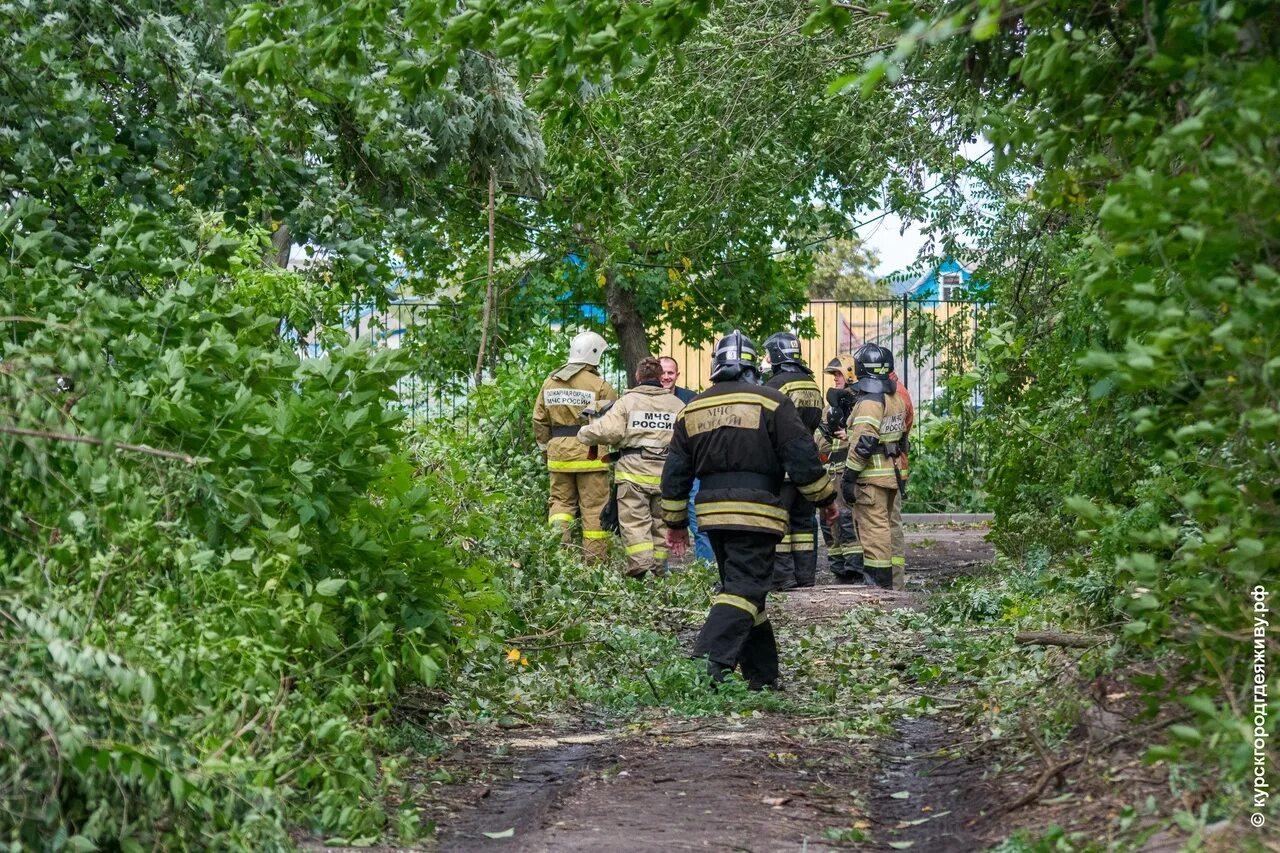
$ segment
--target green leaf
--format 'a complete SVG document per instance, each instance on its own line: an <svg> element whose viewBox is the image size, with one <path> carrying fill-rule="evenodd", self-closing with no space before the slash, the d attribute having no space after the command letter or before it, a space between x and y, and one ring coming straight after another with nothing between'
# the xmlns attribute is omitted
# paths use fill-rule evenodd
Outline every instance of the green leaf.
<svg viewBox="0 0 1280 853"><path fill-rule="evenodd" d="M971 35L974 41L980 42L989 40L998 33L1000 17L998 9L984 8L979 15L972 28Z"/></svg>
<svg viewBox="0 0 1280 853"><path fill-rule="evenodd" d="M341 578L329 578L319 582L316 586L315 590L318 595L328 597L334 596L343 589L347 582L347 579Z"/></svg>
<svg viewBox="0 0 1280 853"><path fill-rule="evenodd" d="M891 798L896 799L908 799L911 795L909 791L903 790L894 793L890 795Z"/></svg>
<svg viewBox="0 0 1280 853"><path fill-rule="evenodd" d="M490 832L486 831L481 833L484 837L492 839L500 839L513 837L515 833L514 827L499 831Z"/></svg>

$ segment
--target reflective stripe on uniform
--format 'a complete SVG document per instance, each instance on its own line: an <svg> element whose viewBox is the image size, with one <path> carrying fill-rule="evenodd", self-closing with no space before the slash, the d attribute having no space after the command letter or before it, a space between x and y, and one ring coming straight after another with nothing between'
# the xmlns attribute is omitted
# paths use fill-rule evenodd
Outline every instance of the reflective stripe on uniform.
<svg viewBox="0 0 1280 853"><path fill-rule="evenodd" d="M643 485L661 485L661 475L647 475L623 471L615 471L615 480L618 482L625 482Z"/></svg>
<svg viewBox="0 0 1280 853"><path fill-rule="evenodd" d="M812 503L816 503L824 500L834 494L834 490L829 477L825 477L812 483L801 485L796 483L796 488L804 498Z"/></svg>
<svg viewBox="0 0 1280 853"><path fill-rule="evenodd" d="M855 543L845 547L844 552L846 555L859 554L864 554L864 547L859 543Z"/></svg>
<svg viewBox="0 0 1280 853"><path fill-rule="evenodd" d="M639 553L653 551L655 546L650 542L643 542L624 547L625 554L629 556Z"/></svg>
<svg viewBox="0 0 1280 853"><path fill-rule="evenodd" d="M673 499L663 498L661 504L662 510L674 512L687 508L687 499Z"/></svg>
<svg viewBox="0 0 1280 853"><path fill-rule="evenodd" d="M600 530L584 530L582 535L584 539L606 539L611 535L608 531Z"/></svg>
<svg viewBox="0 0 1280 853"><path fill-rule="evenodd" d="M548 471L573 472L578 473L583 472L608 471L607 463L597 460L579 460L575 461L557 460L547 460Z"/></svg>
<svg viewBox="0 0 1280 853"><path fill-rule="evenodd" d="M751 602L745 598L736 595L721 593L712 597L712 606L722 604L738 608L750 614L753 618L760 615L759 609Z"/></svg>
<svg viewBox="0 0 1280 853"><path fill-rule="evenodd" d="M668 558L668 551L664 548L656 547L655 545L653 552L655 559L660 561Z"/></svg>
<svg viewBox="0 0 1280 853"><path fill-rule="evenodd" d="M892 565L896 566L900 565L905 567L905 557L901 556L893 556L891 560Z"/></svg>
<svg viewBox="0 0 1280 853"><path fill-rule="evenodd" d="M548 522L551 523L572 523L575 516L569 513L556 513L549 515Z"/></svg>
<svg viewBox="0 0 1280 853"><path fill-rule="evenodd" d="M894 467L877 467L862 469L860 476L865 478L886 477L894 477Z"/></svg>
<svg viewBox="0 0 1280 853"><path fill-rule="evenodd" d="M869 568L889 568L893 565L891 560L881 560L869 558L864 558L864 565Z"/></svg>
<svg viewBox="0 0 1280 853"><path fill-rule="evenodd" d="M756 404L770 411L775 411L780 403L763 395L738 393L712 396L697 400L686 405L681 411L677 417L682 418L689 412L707 408L735 403L747 403Z"/></svg>
<svg viewBox="0 0 1280 853"><path fill-rule="evenodd" d="M868 424L874 426L878 431L881 425L881 420L872 416L863 415L855 418L850 426L855 426L859 424Z"/></svg>
<svg viewBox="0 0 1280 853"><path fill-rule="evenodd" d="M787 529L786 521L773 519L755 515L728 512L714 513L706 513L700 508L698 514L699 529L711 530L721 527L747 527L782 534Z"/></svg>
<svg viewBox="0 0 1280 853"><path fill-rule="evenodd" d="M712 513L735 512L759 515L786 522L790 516L785 509L762 503L742 501L706 501L697 504L697 511L700 518L703 513Z"/></svg>

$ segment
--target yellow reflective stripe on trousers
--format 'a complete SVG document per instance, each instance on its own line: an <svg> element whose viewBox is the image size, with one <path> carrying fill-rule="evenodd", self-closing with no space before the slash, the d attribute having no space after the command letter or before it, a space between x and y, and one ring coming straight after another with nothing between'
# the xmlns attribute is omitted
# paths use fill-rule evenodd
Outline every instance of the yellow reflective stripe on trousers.
<svg viewBox="0 0 1280 853"><path fill-rule="evenodd" d="M575 516L569 513L554 513L549 516L548 521L550 523L572 523Z"/></svg>
<svg viewBox="0 0 1280 853"><path fill-rule="evenodd" d="M856 543L848 546L843 550L847 554L861 554L865 551L862 545Z"/></svg>
<svg viewBox="0 0 1280 853"><path fill-rule="evenodd" d="M869 568L890 568L892 564L891 560L880 560L869 558L864 558L864 565Z"/></svg>
<svg viewBox="0 0 1280 853"><path fill-rule="evenodd" d="M891 558L891 563L896 566L899 565L905 566L905 557L899 556L895 556Z"/></svg>
<svg viewBox="0 0 1280 853"><path fill-rule="evenodd" d="M626 555L630 556L644 552L650 552L654 550L654 545L650 542L644 542L626 546L624 550Z"/></svg>
<svg viewBox="0 0 1280 853"><path fill-rule="evenodd" d="M661 485L661 475L646 475L623 471L615 471L615 480L618 482L626 482L644 485Z"/></svg>
<svg viewBox="0 0 1280 853"><path fill-rule="evenodd" d="M791 550L797 552L802 552L816 550L816 542L813 534L809 533L807 534L793 534L791 544Z"/></svg>
<svg viewBox="0 0 1280 853"><path fill-rule="evenodd" d="M593 540L598 539L607 539L610 535L609 531L599 530L584 530L582 535L584 539L589 539Z"/></svg>
<svg viewBox="0 0 1280 853"><path fill-rule="evenodd" d="M578 460L574 461L558 460L547 460L548 471L558 472L581 473L599 471L603 472L608 470L608 464L598 460Z"/></svg>
<svg viewBox="0 0 1280 853"><path fill-rule="evenodd" d="M890 477L894 476L894 467L889 467L885 468L881 467L871 468L863 469L860 476L865 478L886 477Z"/></svg>
<svg viewBox="0 0 1280 853"><path fill-rule="evenodd" d="M730 594L721 593L712 597L712 605L721 604L732 606L745 611L750 614L753 618L759 615L759 610L753 603L742 597Z"/></svg>
<svg viewBox="0 0 1280 853"><path fill-rule="evenodd" d="M655 547L653 551L654 556L656 560L665 560L668 556L668 551L664 548Z"/></svg>

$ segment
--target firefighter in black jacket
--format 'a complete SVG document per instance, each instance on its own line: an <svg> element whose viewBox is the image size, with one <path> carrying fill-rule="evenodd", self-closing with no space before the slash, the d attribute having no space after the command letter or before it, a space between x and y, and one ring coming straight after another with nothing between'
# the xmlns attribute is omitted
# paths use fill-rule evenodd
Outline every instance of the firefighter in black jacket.
<svg viewBox="0 0 1280 853"><path fill-rule="evenodd" d="M823 509L824 518L834 515L834 489L819 458L811 435L787 395L758 384L758 360L754 344L736 329L716 345L711 373L712 388L699 395L679 413L662 478L662 505L672 557L682 554L688 545L687 497L695 477L702 481L695 505L700 527L708 533L718 563L721 586L694 646L694 657L708 657L708 672L715 683L739 666L750 687L757 689L772 684L778 676L777 646L764 609L770 588L776 546L788 528L789 516L779 497L785 475L789 475L799 493Z"/></svg>
<svg viewBox="0 0 1280 853"><path fill-rule="evenodd" d="M784 480L780 498L789 515L789 527L778 546L774 566L774 590L815 586L817 555L816 547L817 529L814 505L803 496L788 476ZM810 435L814 434L822 421L825 399L810 370L801 359L801 340L791 332L780 332L768 338L764 345L771 373L766 385L779 391L791 399Z"/></svg>

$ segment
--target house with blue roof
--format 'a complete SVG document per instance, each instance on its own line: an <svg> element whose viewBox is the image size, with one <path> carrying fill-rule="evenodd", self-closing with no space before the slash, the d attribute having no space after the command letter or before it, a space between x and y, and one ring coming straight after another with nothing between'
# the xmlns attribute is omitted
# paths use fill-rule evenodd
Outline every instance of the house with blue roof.
<svg viewBox="0 0 1280 853"><path fill-rule="evenodd" d="M895 296L907 296L911 301L929 304L957 301L971 301L985 294L986 282L972 280L973 267L949 257L935 268L916 278L895 284L892 291Z"/></svg>

